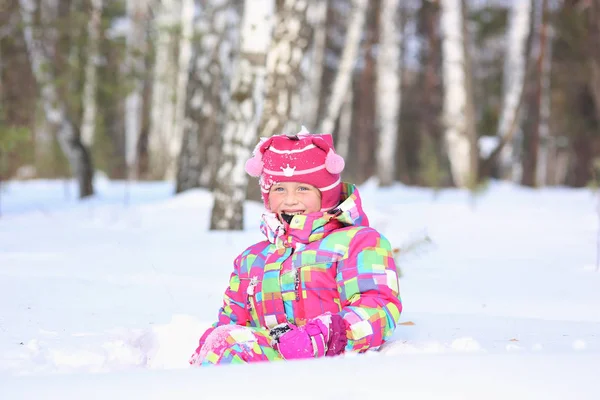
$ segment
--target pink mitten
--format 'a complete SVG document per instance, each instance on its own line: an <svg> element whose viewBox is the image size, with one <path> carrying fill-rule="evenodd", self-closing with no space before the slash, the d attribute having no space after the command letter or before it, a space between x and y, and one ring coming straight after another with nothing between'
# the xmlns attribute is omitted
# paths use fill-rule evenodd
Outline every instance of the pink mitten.
<svg viewBox="0 0 600 400"><path fill-rule="evenodd" d="M272 344L285 359L297 359L327 356L333 356L339 354L343 351L347 341L346 336L346 328L345 323L342 318L338 315L325 314L325 315L312 319L305 325L301 327L286 323L278 325L271 330Z"/></svg>

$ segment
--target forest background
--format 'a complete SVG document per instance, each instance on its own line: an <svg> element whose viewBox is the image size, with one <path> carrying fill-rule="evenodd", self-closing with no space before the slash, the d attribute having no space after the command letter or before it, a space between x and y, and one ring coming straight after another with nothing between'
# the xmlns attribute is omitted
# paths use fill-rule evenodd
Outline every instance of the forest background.
<svg viewBox="0 0 600 400"><path fill-rule="evenodd" d="M177 193L196 187L208 188L215 194L210 229L243 229L243 199L258 198L257 187L242 169L259 137L298 132L303 124L312 133L333 132L338 152L347 159L343 179L360 184L375 176L383 187L394 182L439 188L454 186L480 191L489 179L501 179L532 187L564 185L575 187L597 185L600 173L600 0L238 0L0 0L0 183L9 179L76 178L81 199L94 194L94 176L101 174L117 180L175 180Z"/></svg>

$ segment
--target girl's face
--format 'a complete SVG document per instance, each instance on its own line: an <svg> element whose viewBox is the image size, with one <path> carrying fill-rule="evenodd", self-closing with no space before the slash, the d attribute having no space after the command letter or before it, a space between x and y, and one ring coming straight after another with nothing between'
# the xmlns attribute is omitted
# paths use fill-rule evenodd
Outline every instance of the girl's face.
<svg viewBox="0 0 600 400"><path fill-rule="evenodd" d="M321 193L317 188L309 184L294 182L282 182L271 185L269 196L269 205L270 211L280 215L283 213L290 215L303 214L307 214L320 211L321 207Z"/></svg>

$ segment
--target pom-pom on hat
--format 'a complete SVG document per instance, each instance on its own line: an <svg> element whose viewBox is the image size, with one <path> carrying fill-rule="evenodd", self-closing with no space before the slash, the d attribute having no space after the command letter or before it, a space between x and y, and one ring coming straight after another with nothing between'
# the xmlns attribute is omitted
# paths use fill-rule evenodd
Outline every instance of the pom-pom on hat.
<svg viewBox="0 0 600 400"><path fill-rule="evenodd" d="M245 169L250 176L258 177L264 204L268 209L268 202L269 190L273 184L283 182L298 182L305 183L315 186L321 193L321 211L327 211L336 207L340 201L341 193L341 182L340 175L345 165L343 158L335 153L331 134L309 134L304 126L299 134L291 135L276 135L269 138L262 138L254 150L253 157L246 162Z"/></svg>

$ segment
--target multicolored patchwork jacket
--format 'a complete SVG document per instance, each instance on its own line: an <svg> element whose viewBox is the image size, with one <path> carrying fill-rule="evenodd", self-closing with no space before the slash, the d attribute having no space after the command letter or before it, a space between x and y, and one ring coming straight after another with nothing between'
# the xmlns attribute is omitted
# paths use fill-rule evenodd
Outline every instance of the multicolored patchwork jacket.
<svg viewBox="0 0 600 400"><path fill-rule="evenodd" d="M365 351L379 346L391 336L398 322L402 308L399 292L397 271L389 242L374 229L368 226L368 220L362 209L358 191L354 185L344 184L343 195L344 200L336 210L333 217L329 214L295 215L289 225L278 220L274 214L266 213L263 217L261 229L268 239L249 247L235 259L234 269L224 296L224 303L219 313L218 320L200 339L200 347L215 327L227 324L235 324L253 327L271 328L282 322L289 322L301 326L308 320L326 312L339 313L348 324L346 351Z"/></svg>

